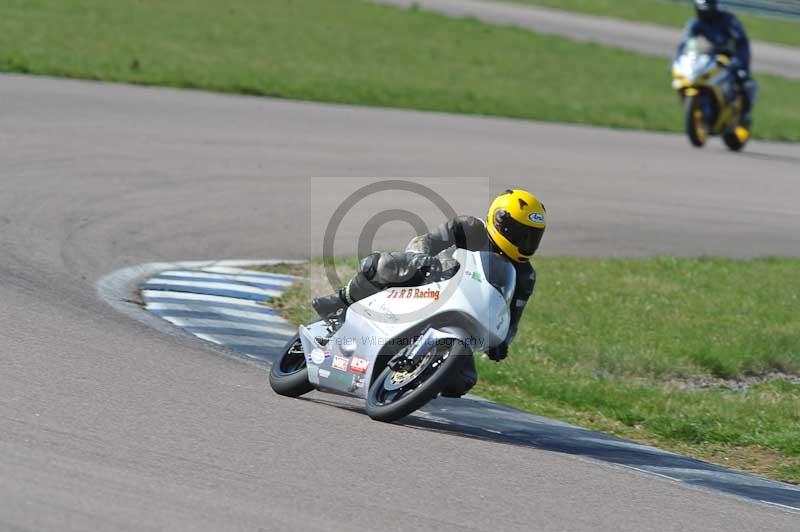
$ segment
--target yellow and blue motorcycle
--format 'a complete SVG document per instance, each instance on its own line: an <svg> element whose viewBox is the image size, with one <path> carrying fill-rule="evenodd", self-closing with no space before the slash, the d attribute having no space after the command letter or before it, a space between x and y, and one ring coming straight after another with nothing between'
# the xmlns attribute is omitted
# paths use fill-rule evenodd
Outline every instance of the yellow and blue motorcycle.
<svg viewBox="0 0 800 532"><path fill-rule="evenodd" d="M741 119L744 99L734 74L728 67L730 60L728 56L715 53L710 42L701 37L688 40L683 51L674 61L672 68L673 78L672 87L678 94L684 109L686 134L694 147L703 147L710 136L721 135L726 146L733 151L739 151L744 147L750 136L750 129L743 124Z"/></svg>

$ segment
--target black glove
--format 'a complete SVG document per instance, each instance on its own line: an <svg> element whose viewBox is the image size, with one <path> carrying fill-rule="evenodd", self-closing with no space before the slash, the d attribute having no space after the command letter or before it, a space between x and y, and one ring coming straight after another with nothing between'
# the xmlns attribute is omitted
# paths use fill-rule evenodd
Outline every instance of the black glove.
<svg viewBox="0 0 800 532"><path fill-rule="evenodd" d="M748 75L747 71L744 66L738 58L732 58L727 67L734 75L741 84L748 79Z"/></svg>
<svg viewBox="0 0 800 532"><path fill-rule="evenodd" d="M491 348L486 351L487 356L493 361L498 362L506 358L508 354L508 345L506 342L502 342L502 343L495 347Z"/></svg>
<svg viewBox="0 0 800 532"><path fill-rule="evenodd" d="M415 277L420 283L427 279L436 280L441 277L442 271L442 265L439 259L433 256L425 254L415 254L410 261L410 269L415 270L417 275Z"/></svg>

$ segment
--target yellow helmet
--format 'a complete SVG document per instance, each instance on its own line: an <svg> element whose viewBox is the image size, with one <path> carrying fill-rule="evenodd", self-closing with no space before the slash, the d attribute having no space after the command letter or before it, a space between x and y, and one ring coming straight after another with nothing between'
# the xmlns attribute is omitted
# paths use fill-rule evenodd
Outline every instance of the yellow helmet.
<svg viewBox="0 0 800 532"><path fill-rule="evenodd" d="M528 192L520 190L508 190L503 194L497 197L490 206L487 218L487 229L491 239L504 255L517 262L527 262L536 251L546 228L546 211L540 200L534 195Z"/></svg>

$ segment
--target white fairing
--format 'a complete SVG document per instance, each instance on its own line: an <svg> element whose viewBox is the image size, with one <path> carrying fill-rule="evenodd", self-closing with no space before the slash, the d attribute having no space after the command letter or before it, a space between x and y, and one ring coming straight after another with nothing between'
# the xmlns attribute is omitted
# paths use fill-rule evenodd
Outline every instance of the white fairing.
<svg viewBox="0 0 800 532"><path fill-rule="evenodd" d="M461 266L454 277L445 281L409 288L391 288L354 304L348 309L344 324L330 339L323 348L316 337L326 337L325 326L319 323L300 327L300 335L306 357L310 382L319 388L365 398L370 385L375 360L384 348L395 351L414 342L413 338L430 326L430 331L421 341L454 338L464 342L473 352L482 351L499 344L505 339L509 325L509 303L516 281L515 268L506 260L486 252L474 252L458 249L454 256Z"/></svg>
<svg viewBox="0 0 800 532"><path fill-rule="evenodd" d="M700 78L716 68L717 64L717 60L713 44L703 37L696 37L688 40L681 55L676 58L673 63L673 72L685 78L689 83L693 83Z"/></svg>
<svg viewBox="0 0 800 532"><path fill-rule="evenodd" d="M674 71L685 78L691 83L716 67L716 61L715 57L709 54L701 54L694 52L688 52L681 55L674 61L673 66Z"/></svg>

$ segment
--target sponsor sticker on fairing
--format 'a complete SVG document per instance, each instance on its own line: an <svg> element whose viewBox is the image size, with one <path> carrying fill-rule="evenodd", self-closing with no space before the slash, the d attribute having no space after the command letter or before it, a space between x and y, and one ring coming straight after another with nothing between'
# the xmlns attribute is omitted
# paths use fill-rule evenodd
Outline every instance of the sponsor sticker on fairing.
<svg viewBox="0 0 800 532"><path fill-rule="evenodd" d="M367 371L369 364L369 360L362 358L353 356L350 362L350 371L354 373L359 373L363 374Z"/></svg>
<svg viewBox="0 0 800 532"><path fill-rule="evenodd" d="M353 379L358 376L348 373L344 373L336 371L331 373L327 380L326 384L334 387L337 389L345 389L350 390L354 388L353 383Z"/></svg>
<svg viewBox="0 0 800 532"><path fill-rule="evenodd" d="M342 371L347 371L348 367L348 358L336 355L335 355L333 359L332 366L335 369Z"/></svg>
<svg viewBox="0 0 800 532"><path fill-rule="evenodd" d="M314 348L311 352L309 357L311 362L317 365L322 364L325 360L325 359L330 357L330 351L324 351L318 348Z"/></svg>
<svg viewBox="0 0 800 532"><path fill-rule="evenodd" d="M475 271L473 271L465 270L464 274L466 278L468 278L478 282L482 282L482 277L480 273Z"/></svg>
<svg viewBox="0 0 800 532"><path fill-rule="evenodd" d="M329 377L331 372L329 370L319 369L318 372L319 377L323 378L327 378Z"/></svg>

